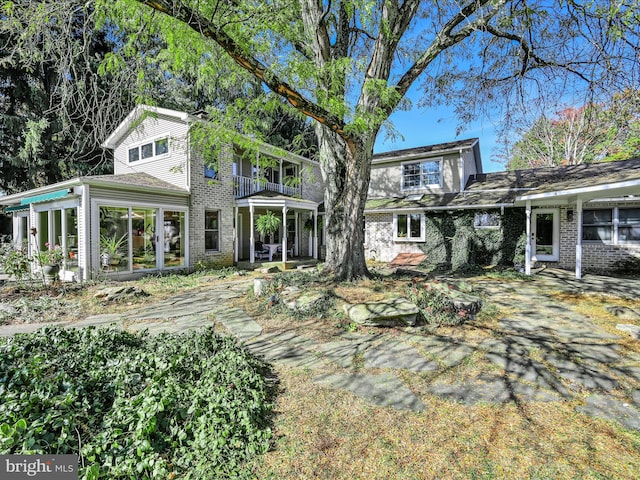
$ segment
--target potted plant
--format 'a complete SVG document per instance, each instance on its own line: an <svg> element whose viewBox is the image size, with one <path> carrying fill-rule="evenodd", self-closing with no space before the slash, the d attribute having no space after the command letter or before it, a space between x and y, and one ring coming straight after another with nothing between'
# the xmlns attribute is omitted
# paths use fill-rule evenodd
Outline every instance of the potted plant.
<svg viewBox="0 0 640 480"><path fill-rule="evenodd" d="M114 236L101 235L100 240L101 261L103 266L114 265L119 265L121 258L121 254L120 250L126 241L126 234L124 234L120 237Z"/></svg>
<svg viewBox="0 0 640 480"><path fill-rule="evenodd" d="M270 211L268 211L263 215L258 216L256 223L256 229L263 237L267 236L271 237L279 228L281 223L281 218L275 215Z"/></svg>
<svg viewBox="0 0 640 480"><path fill-rule="evenodd" d="M60 246L61 245L52 245L47 242L44 249L37 252L33 257L40 267L46 279L55 279L60 269L60 265L64 258L64 252Z"/></svg>

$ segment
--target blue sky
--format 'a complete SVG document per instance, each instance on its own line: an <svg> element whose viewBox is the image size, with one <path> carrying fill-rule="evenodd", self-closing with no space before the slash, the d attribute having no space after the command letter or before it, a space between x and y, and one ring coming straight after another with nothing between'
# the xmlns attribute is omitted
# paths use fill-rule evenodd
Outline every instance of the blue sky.
<svg viewBox="0 0 640 480"><path fill-rule="evenodd" d="M390 118L396 129L405 139L385 139L384 131L379 135L374 149L375 153L411 148L469 138L476 137L480 139L481 154L484 172L492 172L505 170L504 164L493 162L491 158L495 156L496 136L494 125L500 119L482 119L466 126L460 134L456 135L458 121L452 107L443 106L435 109L424 109L415 107L409 111L398 111L392 114Z"/></svg>

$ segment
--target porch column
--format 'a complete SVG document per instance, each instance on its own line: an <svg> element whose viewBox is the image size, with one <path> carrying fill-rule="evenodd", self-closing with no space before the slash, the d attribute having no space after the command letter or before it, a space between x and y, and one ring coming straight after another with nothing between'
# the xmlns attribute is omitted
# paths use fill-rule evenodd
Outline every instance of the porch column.
<svg viewBox="0 0 640 480"><path fill-rule="evenodd" d="M250 262L252 265L255 261L255 255L254 232L254 207L251 203L249 207L250 213Z"/></svg>
<svg viewBox="0 0 640 480"><path fill-rule="evenodd" d="M234 262L237 264L239 260L239 246L238 239L239 235L238 214L238 209L237 205L234 209Z"/></svg>
<svg viewBox="0 0 640 480"><path fill-rule="evenodd" d="M287 261L287 214L288 208L285 206L283 206L282 211L283 220L282 223L283 227L282 244L282 259L283 263Z"/></svg>
<svg viewBox="0 0 640 480"><path fill-rule="evenodd" d="M62 207L60 216L61 222L61 240L60 245L64 253L63 269L67 270L67 265L69 261L69 255L67 243L67 222L66 209ZM54 241L54 246L56 243Z"/></svg>
<svg viewBox="0 0 640 480"><path fill-rule="evenodd" d="M294 214L294 225L295 223L294 230L294 255L299 255L299 230L298 232L299 224L299 212L296 210Z"/></svg>
<svg viewBox="0 0 640 480"><path fill-rule="evenodd" d="M318 258L318 236L317 219L318 221L317 206L314 210L313 215L313 229L314 227L313 235L313 258L317 260Z"/></svg>
<svg viewBox="0 0 640 480"><path fill-rule="evenodd" d="M280 193L284 193L284 187L283 171L282 167L283 165L283 161L281 157L279 164L279 185Z"/></svg>
<svg viewBox="0 0 640 480"><path fill-rule="evenodd" d="M577 222L577 226L576 231L577 231L576 250L576 269L575 273L576 279L581 279L582 275L581 271L582 269L582 239L583 210L582 199L578 197L577 201L575 218Z"/></svg>
<svg viewBox="0 0 640 480"><path fill-rule="evenodd" d="M531 202L529 199L526 203L526 238L527 236L525 251L525 275L531 275Z"/></svg>

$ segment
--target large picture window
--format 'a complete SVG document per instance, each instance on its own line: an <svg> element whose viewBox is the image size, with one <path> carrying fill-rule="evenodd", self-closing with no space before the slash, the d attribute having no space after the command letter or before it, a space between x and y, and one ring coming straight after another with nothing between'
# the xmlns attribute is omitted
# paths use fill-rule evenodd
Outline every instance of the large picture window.
<svg viewBox="0 0 640 480"><path fill-rule="evenodd" d="M632 208L617 207L612 209L596 209L583 211L583 232L582 239L585 241L616 243L640 242L640 208L636 207Z"/></svg>
<svg viewBox="0 0 640 480"><path fill-rule="evenodd" d="M424 188L430 186L441 186L441 159L436 160L422 161L402 164L402 189L404 190Z"/></svg>
<svg viewBox="0 0 640 480"><path fill-rule="evenodd" d="M398 214L394 215L394 240L399 241L424 241L425 237L424 232L424 215L419 213L411 213L407 214Z"/></svg>
<svg viewBox="0 0 640 480"><path fill-rule="evenodd" d="M220 221L220 211L205 211L205 251L220 251L220 231L219 227Z"/></svg>

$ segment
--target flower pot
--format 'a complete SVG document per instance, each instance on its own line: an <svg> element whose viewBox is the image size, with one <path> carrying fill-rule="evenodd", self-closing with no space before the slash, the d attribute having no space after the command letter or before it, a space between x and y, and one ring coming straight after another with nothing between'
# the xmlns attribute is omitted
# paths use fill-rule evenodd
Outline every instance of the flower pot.
<svg viewBox="0 0 640 480"><path fill-rule="evenodd" d="M58 265L44 265L42 268L43 273L46 279L51 280L56 280L58 274L60 270L60 266Z"/></svg>

